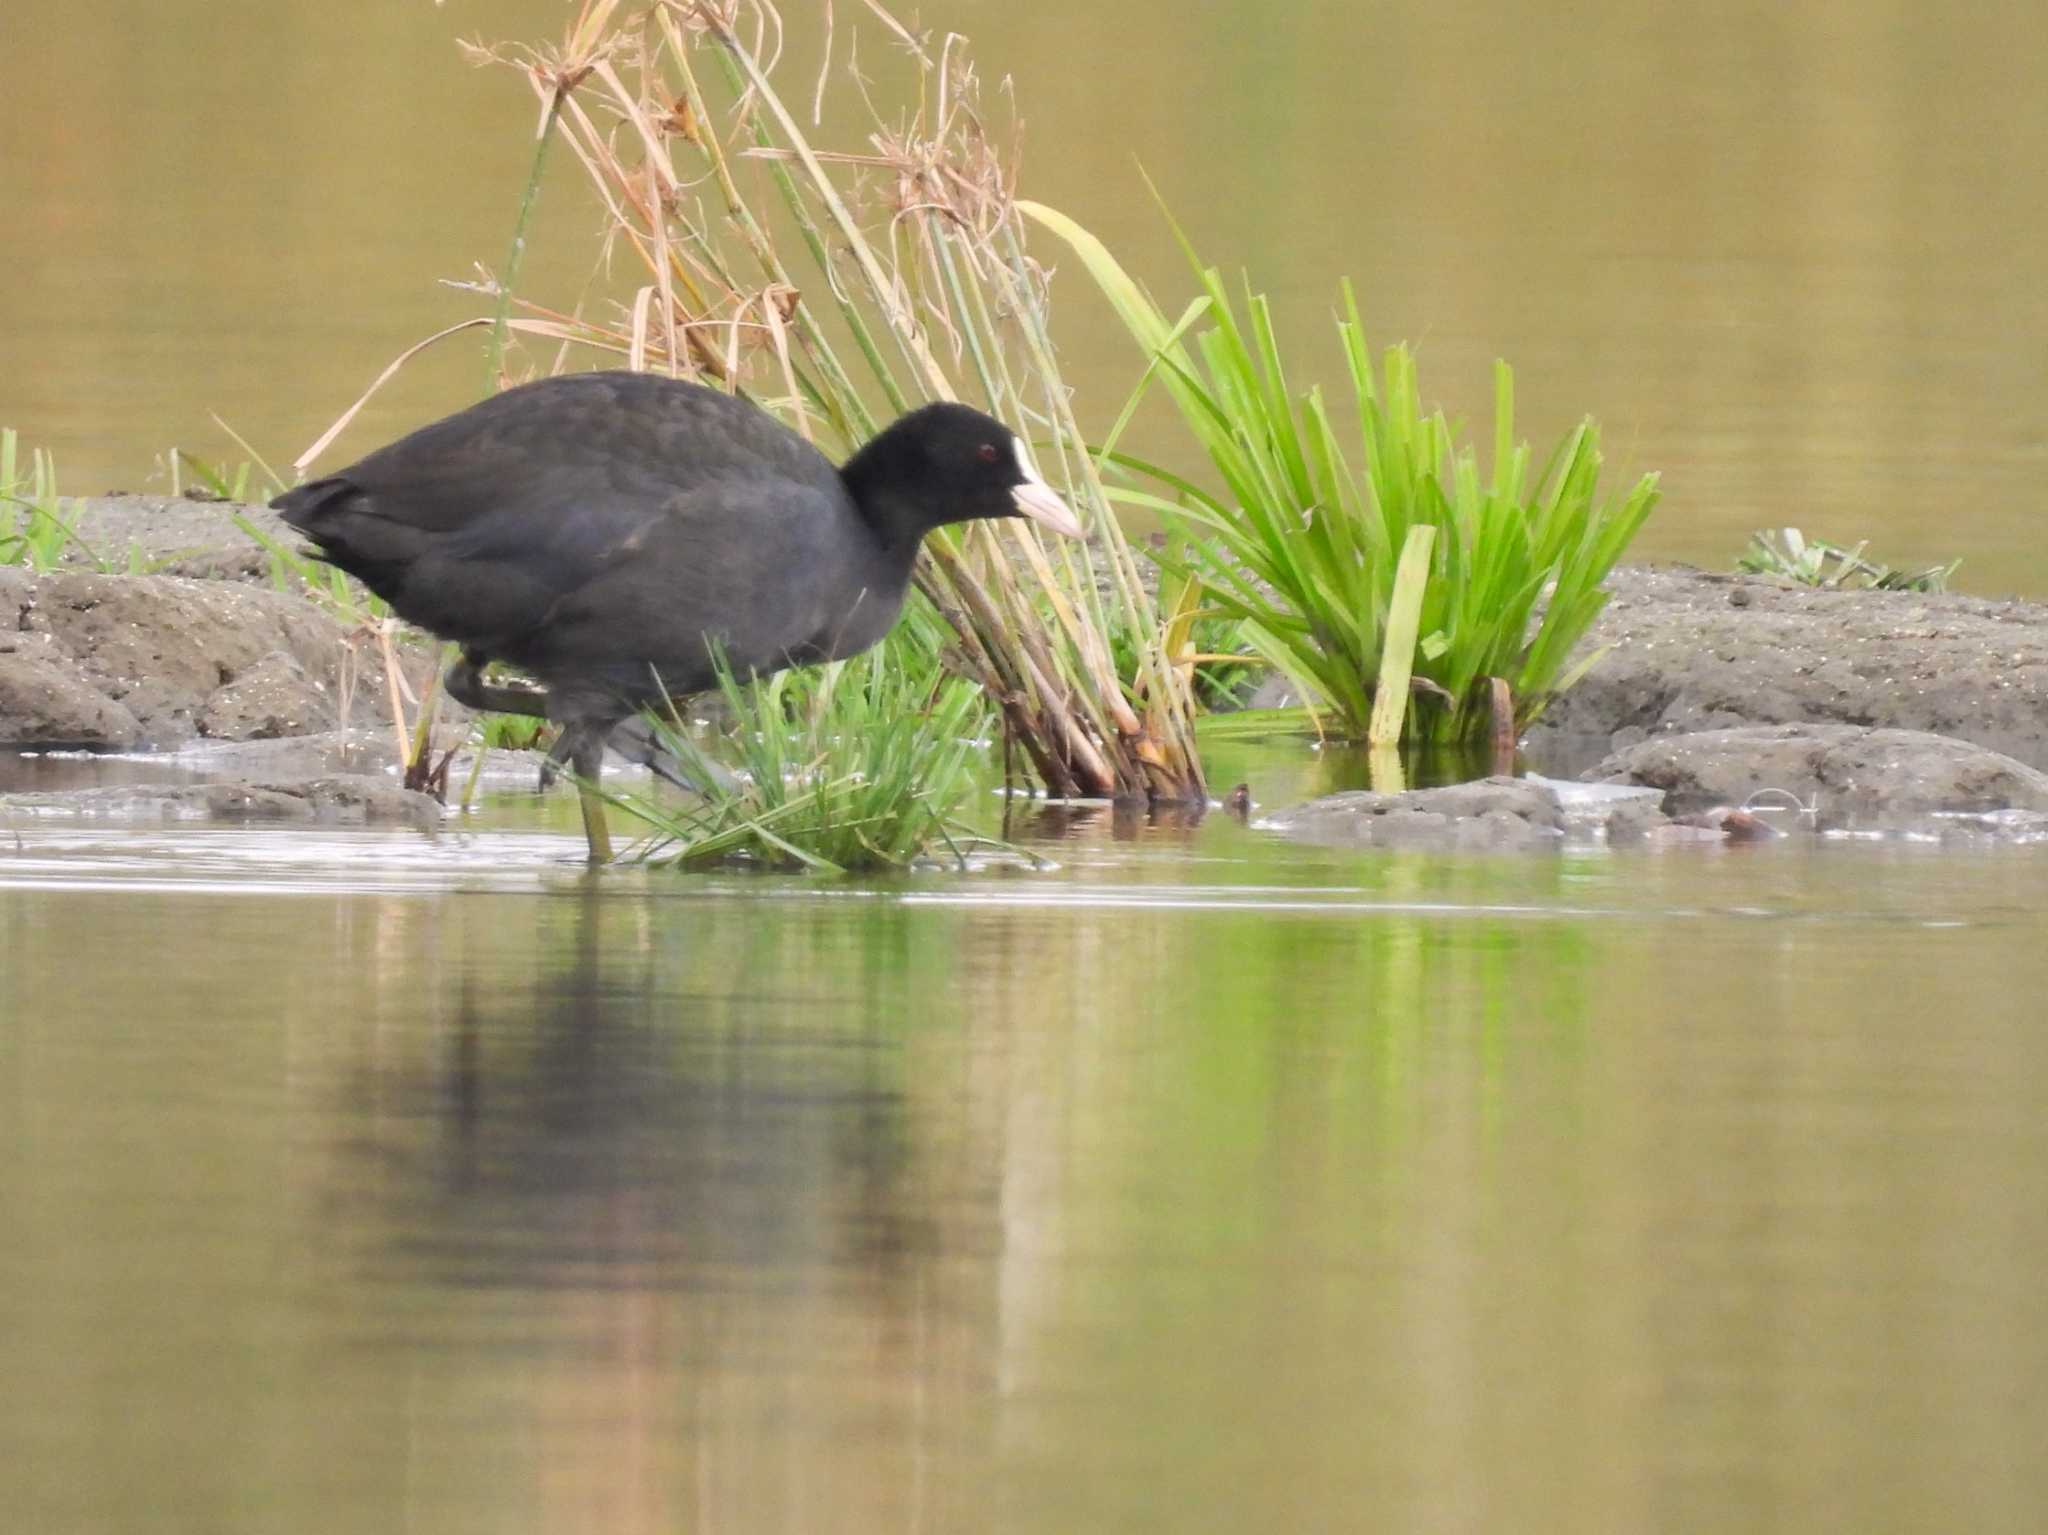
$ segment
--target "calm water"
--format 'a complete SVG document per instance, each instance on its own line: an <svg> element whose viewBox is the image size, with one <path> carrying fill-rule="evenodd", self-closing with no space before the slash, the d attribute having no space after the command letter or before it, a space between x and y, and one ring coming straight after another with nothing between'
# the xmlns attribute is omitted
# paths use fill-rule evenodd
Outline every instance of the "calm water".
<svg viewBox="0 0 2048 1535"><path fill-rule="evenodd" d="M1061 870L850 886L773 879L583 876L565 814L538 821L511 795L478 830L445 834L141 832L31 823L0 854L1 1505L21 1530L545 1531L550 1530L2038 1530L2047 1492L2048 1041L2040 1030L2048 856L1957 857L1871 847L1492 859L1364 856L1291 849L1218 817L1194 831L1093 817L1037 833Z"/></svg>
<svg viewBox="0 0 2048 1535"><path fill-rule="evenodd" d="M1963 856L1868 846L1460 860L1296 850L1216 816L1196 830L1091 817L1026 829L1060 869L875 885L580 873L573 805L514 796L443 836L0 825L0 1529L144 1532L1408 1530L2038 1531L2048 1516L2047 853ZM1168 297L1185 291L1134 155L1214 260L1251 266L1309 358L1338 273L1356 276L1380 335L1420 338L1429 387L1477 410L1496 351L1518 362L1530 429L1597 411L1620 460L1668 472L1649 551L1725 565L1753 525L1794 521L1903 561L1965 555L1965 586L2048 594L2038 516L2048 395L2042 11L2022 4L1625 6L1045 4L929 4L1017 81L1031 129L1025 188L1096 226ZM471 310L433 281L500 258L526 156L523 88L454 62L454 35L543 36L567 11L558 0L370 6L77 0L6 15L0 421L55 449L71 488L140 483L171 442L238 457L207 413L289 459L404 345ZM403 378L337 455L472 397L478 358L460 345ZM566 178L549 186L533 284L572 303L590 267L587 212ZM1069 283L1071 370L1100 420L1122 399L1134 361ZM1211 766L1276 806L1332 783L1331 769L1266 758Z"/></svg>
<svg viewBox="0 0 2048 1535"><path fill-rule="evenodd" d="M1645 549L1726 566L1754 527L1794 523L1904 562L1963 556L1966 588L2048 595L2048 543L2039 536L2040 487L2048 477L2048 176L2048 93L2037 84L2048 14L2035 0L1968 0L1942 7L1850 0L1731 0L1688 8L1599 0L1569 6L1406 0L1370 5L936 0L919 8L925 25L970 33L987 76L1013 75L1027 126L1023 189L1096 227L1177 313L1190 284L1137 170L1149 170L1205 255L1274 292L1299 379L1338 377L1326 330L1338 276L1353 275L1377 336L1421 343L1425 388L1462 413L1487 411L1494 355L1518 365L1525 428L1546 437L1588 410L1602 418L1617 465L1664 470L1668 495ZM570 12L563 0L449 0L343 6L265 0L73 0L10 7L0 31L18 67L0 99L0 197L9 233L0 275L0 421L56 448L65 483L84 490L142 483L171 443L239 459L212 411L276 461L289 461L406 345L477 310L437 282L501 263L524 173L534 109L519 79L458 62L454 37L549 38ZM567 157L557 157L529 270L529 291L565 309L588 292L595 222ZM474 397L481 363L466 339L418 363L336 448L333 462ZM1107 425L1140 365L1074 274L1063 331L1084 419ZM792 69L814 56L816 0L791 0Z"/></svg>

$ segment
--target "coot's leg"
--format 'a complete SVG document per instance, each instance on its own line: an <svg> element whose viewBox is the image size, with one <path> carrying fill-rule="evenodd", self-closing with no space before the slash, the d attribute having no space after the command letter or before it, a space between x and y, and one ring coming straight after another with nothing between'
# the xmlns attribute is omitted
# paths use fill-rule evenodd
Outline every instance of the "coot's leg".
<svg viewBox="0 0 2048 1535"><path fill-rule="evenodd" d="M549 695L545 690L523 685L489 684L483 681L482 670L489 658L479 652L467 650L445 675L443 685L448 695L468 708L484 711L507 713L546 718Z"/></svg>
<svg viewBox="0 0 2048 1535"><path fill-rule="evenodd" d="M610 721L594 722L580 721L565 728L563 739L574 738L574 744L568 754L569 764L576 776L581 812L592 864L605 864L611 861L613 852L598 786Z"/></svg>
<svg viewBox="0 0 2048 1535"><path fill-rule="evenodd" d="M570 763L571 756L579 744L579 727L567 726L559 732L540 768L537 792L544 793L549 791L562 768Z"/></svg>
<svg viewBox="0 0 2048 1535"><path fill-rule="evenodd" d="M586 696L579 698L557 692L553 700L562 729L542 768L541 788L544 792L565 765L576 778L582 816L592 864L610 862L612 851L599 785L606 740L619 717L614 707ZM603 709L602 713L583 712L594 706Z"/></svg>

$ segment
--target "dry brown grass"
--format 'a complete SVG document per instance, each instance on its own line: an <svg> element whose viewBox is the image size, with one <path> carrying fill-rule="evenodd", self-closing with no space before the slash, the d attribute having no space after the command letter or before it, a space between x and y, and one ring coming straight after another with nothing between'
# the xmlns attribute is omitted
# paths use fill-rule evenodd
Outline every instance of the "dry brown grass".
<svg viewBox="0 0 2048 1535"><path fill-rule="evenodd" d="M795 95L778 81L784 19L766 0L584 0L558 44L467 45L472 60L519 70L538 103L536 174L551 141L567 147L602 203L607 298L572 309L516 293L513 268L526 238L532 185L506 273L471 285L497 312L469 322L518 339L534 371L557 371L592 350L625 365L746 391L831 454L843 455L893 415L933 398L962 398L1004 418L1034 445L1048 478L1064 485L1095 536L1048 547L1029 525L980 525L930 538L916 579L952 631L945 662L984 687L1050 792L1065 795L1193 799L1203 794L1189 689L1087 452L1050 335L1048 269L1033 257L1014 189L1014 130L995 132L964 38L921 38L873 0L822 0L804 17L825 35L824 65ZM826 107L866 124L853 144L820 143ZM1116 674L1110 635L1138 657L1135 676Z"/></svg>

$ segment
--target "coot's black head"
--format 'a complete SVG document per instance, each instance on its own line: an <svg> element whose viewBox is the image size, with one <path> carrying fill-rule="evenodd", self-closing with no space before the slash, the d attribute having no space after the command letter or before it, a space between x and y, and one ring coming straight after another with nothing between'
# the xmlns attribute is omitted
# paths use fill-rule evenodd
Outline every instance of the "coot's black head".
<svg viewBox="0 0 2048 1535"><path fill-rule="evenodd" d="M1003 423L971 407L944 401L908 413L867 443L844 467L841 473L864 515L889 543L918 539L941 524L979 519L1022 516L1065 535L1081 537L1082 529L1070 507L1038 476L1020 439Z"/></svg>

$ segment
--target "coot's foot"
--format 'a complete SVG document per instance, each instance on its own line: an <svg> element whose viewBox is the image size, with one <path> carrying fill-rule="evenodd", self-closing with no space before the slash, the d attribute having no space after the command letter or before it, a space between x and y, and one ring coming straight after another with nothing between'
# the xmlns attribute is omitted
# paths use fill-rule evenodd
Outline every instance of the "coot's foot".
<svg viewBox="0 0 2048 1535"><path fill-rule="evenodd" d="M446 672L443 685L448 695L466 707L482 711L516 714L540 718L547 717L548 694L545 690L527 685L491 684L483 681L482 670L488 658L476 652L468 652Z"/></svg>
<svg viewBox="0 0 2048 1535"><path fill-rule="evenodd" d="M740 788L740 781L716 762L706 759L704 763L711 783L698 782L695 769L688 769L662 741L644 715L635 715L623 721L611 731L609 747L627 760L647 767L654 775L687 792L707 796L714 788L732 792Z"/></svg>
<svg viewBox="0 0 2048 1535"><path fill-rule="evenodd" d="M551 789L557 777L565 765L575 768L574 757L588 730L588 726L568 725L561 729L540 768L537 791L544 794ZM602 737L599 737L598 760L602 758Z"/></svg>

